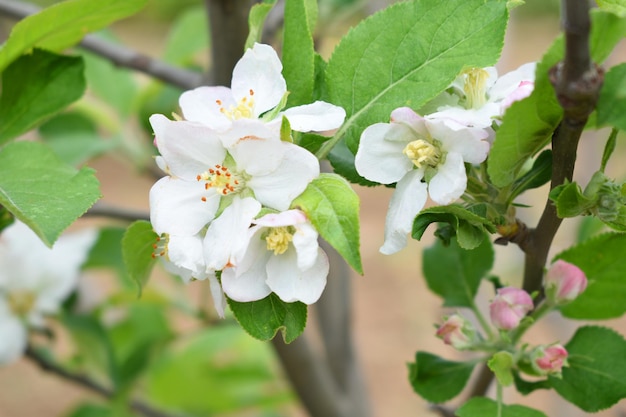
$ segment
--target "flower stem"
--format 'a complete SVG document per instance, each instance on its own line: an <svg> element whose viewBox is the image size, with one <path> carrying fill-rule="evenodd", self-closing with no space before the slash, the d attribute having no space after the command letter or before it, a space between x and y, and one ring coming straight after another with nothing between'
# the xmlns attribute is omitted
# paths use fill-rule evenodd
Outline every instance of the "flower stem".
<svg viewBox="0 0 626 417"><path fill-rule="evenodd" d="M497 398L497 417L502 417L503 393L503 388L501 384L497 382L497 390L496 394Z"/></svg>
<svg viewBox="0 0 626 417"><path fill-rule="evenodd" d="M472 298L471 304L471 308L475 315L482 328L490 341L494 340L494 335L493 331L491 327L477 306L474 300Z"/></svg>

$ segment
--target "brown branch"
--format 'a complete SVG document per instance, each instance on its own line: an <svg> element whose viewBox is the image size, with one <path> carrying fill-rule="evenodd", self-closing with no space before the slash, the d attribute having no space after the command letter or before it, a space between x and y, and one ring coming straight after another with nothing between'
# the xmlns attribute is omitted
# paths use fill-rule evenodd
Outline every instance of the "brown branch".
<svg viewBox="0 0 626 417"><path fill-rule="evenodd" d="M117 394L114 390L104 386L90 378L84 375L73 373L39 354L30 344L25 351L24 356L32 361L43 370L56 375L67 381L71 382L98 394L99 395L108 399L112 398ZM135 411L142 414L147 417L175 417L175 415L166 413L155 409L144 403L134 400L129 403L129 407Z"/></svg>
<svg viewBox="0 0 626 417"><path fill-rule="evenodd" d="M80 47L110 61L117 66L129 68L146 74L169 84L185 89L192 89L202 84L202 77L200 73L172 66L162 61L147 56L122 45L116 44L92 35L86 35L79 44ZM0 15L16 19L22 19L40 11L40 8L31 4L6 0L0 0Z"/></svg>
<svg viewBox="0 0 626 417"><path fill-rule="evenodd" d="M93 205L83 216L88 217L106 217L114 219L134 222L132 221L143 220L150 221L149 213L142 211L132 210L109 205L100 201Z"/></svg>

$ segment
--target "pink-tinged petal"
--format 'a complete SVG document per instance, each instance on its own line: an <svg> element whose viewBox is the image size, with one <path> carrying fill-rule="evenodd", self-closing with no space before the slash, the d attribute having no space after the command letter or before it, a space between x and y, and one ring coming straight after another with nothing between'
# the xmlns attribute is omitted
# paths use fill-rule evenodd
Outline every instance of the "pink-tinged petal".
<svg viewBox="0 0 626 417"><path fill-rule="evenodd" d="M255 43L254 47L247 50L234 68L233 73L231 87L235 100L239 101L245 97L251 97L254 101L254 117L257 117L263 113L277 106L286 92L286 83L282 75L282 64L275 51L272 47L268 45Z"/></svg>
<svg viewBox="0 0 626 417"><path fill-rule="evenodd" d="M402 124L411 128L414 132L415 138L410 140L422 138L426 138L430 136L424 118L408 107L401 107L392 111L390 118L392 124Z"/></svg>
<svg viewBox="0 0 626 417"><path fill-rule="evenodd" d="M277 294L284 302L294 302L299 301L307 304L311 304L317 301L325 288L327 276L329 271L329 264L326 254L319 248L315 263L310 269L302 270L297 267L297 255L294 248L289 248L283 255L271 256L267 264L267 272L268 276L267 283L273 292Z"/></svg>
<svg viewBox="0 0 626 417"><path fill-rule="evenodd" d="M445 162L437 167L437 172L430 181L428 185L428 193L433 201L441 205L447 205L453 202L463 195L467 184L467 178L463 161L460 155L456 153L447 153Z"/></svg>
<svg viewBox="0 0 626 417"><path fill-rule="evenodd" d="M551 303L559 305L565 304L574 300L586 289L588 282L586 275L580 268L573 264L559 259L548 270L544 278L544 284L546 296Z"/></svg>
<svg viewBox="0 0 626 417"><path fill-rule="evenodd" d="M178 273L184 281L188 282L192 277L200 280L206 279L208 275L206 265L204 261L203 252L202 239L199 235L185 236L170 235L168 239L167 252L166 260L167 260L176 267L184 271L178 271Z"/></svg>
<svg viewBox="0 0 626 417"><path fill-rule="evenodd" d="M288 118L291 128L296 131L303 132L315 131L319 132L336 129L343 123L346 114L344 109L326 102L320 101L313 102L315 103L295 107L285 110L283 114Z"/></svg>
<svg viewBox="0 0 626 417"><path fill-rule="evenodd" d="M214 273L211 273L208 278L210 286L211 293L214 305L219 317L223 318L226 305L226 300L221 286Z"/></svg>
<svg viewBox="0 0 626 417"><path fill-rule="evenodd" d="M316 157L305 149L293 144L282 142L287 149L282 160L280 165L273 171L265 175L256 175L247 181L247 186L252 189L257 200L265 206L281 211L287 210L294 199L302 193L313 179L319 176L319 163Z"/></svg>
<svg viewBox="0 0 626 417"><path fill-rule="evenodd" d="M292 241L297 253L297 265L300 270L307 270L313 266L318 261L317 259L319 251L318 233L314 227L310 223L306 222L295 226L296 230Z"/></svg>
<svg viewBox="0 0 626 417"><path fill-rule="evenodd" d="M184 121L172 121L159 114L150 116L150 122L155 132L158 149L166 163L170 173L174 176L189 180L195 180L197 175L216 165L222 163L226 155L226 151L217 133L204 126Z"/></svg>
<svg viewBox="0 0 626 417"><path fill-rule="evenodd" d="M180 97L179 102L184 118L189 121L197 122L216 130L223 130L229 128L231 124L231 120L221 111L222 108L228 110L238 105L234 100L232 91L227 87L218 86L216 87L200 87L183 93Z"/></svg>
<svg viewBox="0 0 626 417"><path fill-rule="evenodd" d="M280 128L279 124L276 129L258 119L238 119L233 122L230 129L220 133L220 135L223 145L230 151L236 149L238 145L245 142L264 139L264 140L280 142Z"/></svg>
<svg viewBox="0 0 626 417"><path fill-rule="evenodd" d="M494 102L498 102L505 99L519 87L522 82L529 81L534 83L535 78L536 62L530 62L522 65L516 69L500 77L489 91L489 101Z"/></svg>
<svg viewBox="0 0 626 417"><path fill-rule="evenodd" d="M19 319L6 313L0 313L0 365L6 365L14 362L21 357L26 349L28 337L26 329Z"/></svg>
<svg viewBox="0 0 626 417"><path fill-rule="evenodd" d="M213 189L205 190L202 183L164 177L155 183L150 191L150 213L152 226L158 234L166 233L176 235L195 235L213 219L218 208L220 199Z"/></svg>
<svg viewBox="0 0 626 417"><path fill-rule="evenodd" d="M506 97L500 102L500 110L502 114L511 106L514 102L522 100L530 95L534 89L534 82L530 81L522 81L514 91L513 91Z"/></svg>
<svg viewBox="0 0 626 417"><path fill-rule="evenodd" d="M204 256L208 268L215 270L221 270L228 266L233 266L238 263L234 258L240 247L247 245L248 233L252 221L261 209L261 203L250 197L242 199L236 196L230 205L223 211L221 215L211 222L206 234L204 241Z"/></svg>
<svg viewBox="0 0 626 417"><path fill-rule="evenodd" d="M307 222L307 217L302 211L293 209L278 213L271 213L257 219L253 220L253 223L265 227L278 227L299 225Z"/></svg>
<svg viewBox="0 0 626 417"><path fill-rule="evenodd" d="M385 224L385 241L383 245L380 249L381 253L389 255L398 252L406 246L407 242L407 235L411 232L414 218L422 209L427 199L427 185L421 181L423 177L423 171L419 170L413 170L403 177L398 183L390 201Z"/></svg>
<svg viewBox="0 0 626 417"><path fill-rule="evenodd" d="M414 168L414 164L402 153L407 144L416 139L412 130L407 126L400 124L377 123L366 128L361 135L359 147L355 157L355 166L358 173L366 179L383 184L390 184L398 181ZM405 140L395 140L403 137Z"/></svg>
<svg viewBox="0 0 626 417"><path fill-rule="evenodd" d="M490 317L492 322L498 329L505 330L510 330L516 328L529 311L534 308L532 299L528 293L521 289L513 287L505 287L497 290L497 293L490 305Z"/></svg>
<svg viewBox="0 0 626 417"><path fill-rule="evenodd" d="M263 228L256 229L242 258L236 267L227 268L222 271L221 280L223 291L230 298L236 301L243 302L255 301L264 298L272 292L266 283L267 277L266 265L268 260L272 253L266 249L266 241L259 236Z"/></svg>

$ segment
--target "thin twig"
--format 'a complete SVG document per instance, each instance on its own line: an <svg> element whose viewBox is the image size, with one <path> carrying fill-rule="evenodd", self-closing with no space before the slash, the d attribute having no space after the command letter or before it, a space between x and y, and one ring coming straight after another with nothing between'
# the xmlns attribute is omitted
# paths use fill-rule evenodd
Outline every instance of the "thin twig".
<svg viewBox="0 0 626 417"><path fill-rule="evenodd" d="M107 59L117 66L133 69L151 76L172 85L186 90L200 86L203 82L202 75L197 72L187 70L170 65L162 61L137 52L127 47L100 38L93 35L86 35L79 44L80 47ZM31 4L7 0L0 0L0 15L16 19L22 19L41 10L40 8Z"/></svg>
<svg viewBox="0 0 626 417"><path fill-rule="evenodd" d="M128 209L109 205L100 201L99 201L84 214L85 217L105 217L132 222L139 220L144 220L149 221L150 219L149 213L142 211Z"/></svg>
<svg viewBox="0 0 626 417"><path fill-rule="evenodd" d="M54 374L66 380L96 393L105 398L111 398L115 396L115 391L110 388L104 386L90 378L84 375L73 373L39 354L33 347L29 345L26 350L24 356L32 361L36 364L43 370ZM129 407L135 411L142 414L147 417L176 417L175 415L166 413L155 409L148 405L139 401L134 400L129 403Z"/></svg>

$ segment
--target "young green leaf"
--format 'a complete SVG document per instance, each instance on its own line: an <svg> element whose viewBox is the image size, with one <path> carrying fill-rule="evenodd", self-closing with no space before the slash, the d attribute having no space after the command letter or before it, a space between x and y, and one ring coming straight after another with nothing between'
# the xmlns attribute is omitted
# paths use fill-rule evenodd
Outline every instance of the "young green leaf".
<svg viewBox="0 0 626 417"><path fill-rule="evenodd" d="M0 149L0 203L16 217L30 227L42 240L46 245L51 246L63 230L89 209L101 196L98 181L94 174L94 170L86 167L79 170L65 164L46 145L35 142L20 141L9 143Z"/></svg>
<svg viewBox="0 0 626 417"><path fill-rule="evenodd" d="M347 112L346 121L336 136L318 152L318 156L325 156L340 139L344 138L349 149L354 154L357 150L361 133L367 126L379 122L388 122L392 109L405 106L417 109L449 86L462 69L467 66L482 67L495 64L500 54L508 16L506 2L477 0L414 0L394 4L360 23L345 36L334 52L328 64L326 75L329 101L344 108Z"/></svg>
<svg viewBox="0 0 626 417"><path fill-rule="evenodd" d="M449 361L432 354L425 352L417 352L415 363L408 364L410 374L409 377L413 390L429 402L438 403L444 402L453 398L461 392L465 386L475 366L475 363L469 362L457 362Z"/></svg>
<svg viewBox="0 0 626 417"><path fill-rule="evenodd" d="M503 386L509 386L513 384L514 380L512 371L514 364L512 353L505 351L501 351L494 354L487 363L490 370L494 373L499 384Z"/></svg>
<svg viewBox="0 0 626 417"><path fill-rule="evenodd" d="M598 126L614 126L626 132L626 63L612 67L605 75L604 81L597 104L597 122Z"/></svg>
<svg viewBox="0 0 626 417"><path fill-rule="evenodd" d="M186 10L179 16L175 19L168 34L163 55L163 59L168 62L176 65L187 66L194 63L194 55L209 48L209 34L206 10L203 6L199 5L197 7L193 7Z"/></svg>
<svg viewBox="0 0 626 417"><path fill-rule="evenodd" d="M584 292L572 302L562 307L560 312L567 317L577 319L586 319L595 320L619 317L626 312L626 304L618 302L606 302L612 299L626 299L626 284L624 280L623 259L626 252L626 234L620 233L607 233L592 238L557 255L555 259L562 259L574 264L584 271L589 281L588 286Z"/></svg>
<svg viewBox="0 0 626 417"><path fill-rule="evenodd" d="M85 79L83 74L84 66L82 58L63 56L37 49L30 54L23 56L7 68L2 74L2 94L0 98L0 145L34 127L48 117L58 112L82 96L86 87Z"/></svg>
<svg viewBox="0 0 626 417"><path fill-rule="evenodd" d="M321 174L318 178L314 179L300 196L293 201L292 207L301 209L307 216L322 238L338 251L350 266L358 273L363 274L360 252L359 227L359 198L346 180L335 174Z"/></svg>
<svg viewBox="0 0 626 417"><path fill-rule="evenodd" d="M430 290L444 299L444 307L471 307L481 280L492 269L494 258L493 248L489 240L485 239L480 246L472 250L464 250L452 240L447 248L439 239L430 247L423 251L423 273Z"/></svg>
<svg viewBox="0 0 626 417"><path fill-rule="evenodd" d="M610 407L626 396L626 382L623 377L626 372L626 342L622 336L610 328L595 326L587 326L579 328L565 347L569 354L568 359L569 367L564 367L562 373L562 379L551 377L549 380L552 386L562 397L587 412L596 412Z"/></svg>
<svg viewBox="0 0 626 417"><path fill-rule="evenodd" d="M264 0L264 1L253 5L250 10L248 19L249 33L245 43L244 50L246 50L253 47L255 42L261 42L262 35L265 19L276 3L276 0Z"/></svg>
<svg viewBox="0 0 626 417"><path fill-rule="evenodd" d="M285 3L284 28L284 36L282 53L283 73L290 94L288 100L288 107L311 103L313 98L315 67L315 54L313 36L314 26L317 15L317 0L291 0Z"/></svg>
<svg viewBox="0 0 626 417"><path fill-rule="evenodd" d="M21 55L26 53L36 47L55 52L59 52L78 43L87 33L96 31L108 26L113 22L135 14L146 4L147 0L112 0L104 1L82 0L72 0L58 3L47 8L18 22L13 28L8 39L0 49L0 72Z"/></svg>
<svg viewBox="0 0 626 417"><path fill-rule="evenodd" d="M484 397L474 397L461 406L456 412L457 417L547 417L544 413L538 410L519 405L503 405L502 407L501 414L498 413L498 405L494 400Z"/></svg>
<svg viewBox="0 0 626 417"><path fill-rule="evenodd" d="M626 2L623 0L595 0L599 8L616 14L622 17L626 17Z"/></svg>
<svg viewBox="0 0 626 417"><path fill-rule="evenodd" d="M273 338L280 329L285 343L290 343L296 339L304 330L307 318L307 306L300 302L289 303L283 302L276 294L272 293L270 295L261 300L250 302L237 302L231 299L227 299L229 305L235 317L244 330L257 339L265 341Z"/></svg>
<svg viewBox="0 0 626 417"><path fill-rule="evenodd" d="M122 252L124 261L129 277L137 283L140 294L149 277L156 260L153 256L154 250L153 246L157 239L158 235L154 232L151 224L147 221L140 220L135 222L128 227L122 240Z"/></svg>

